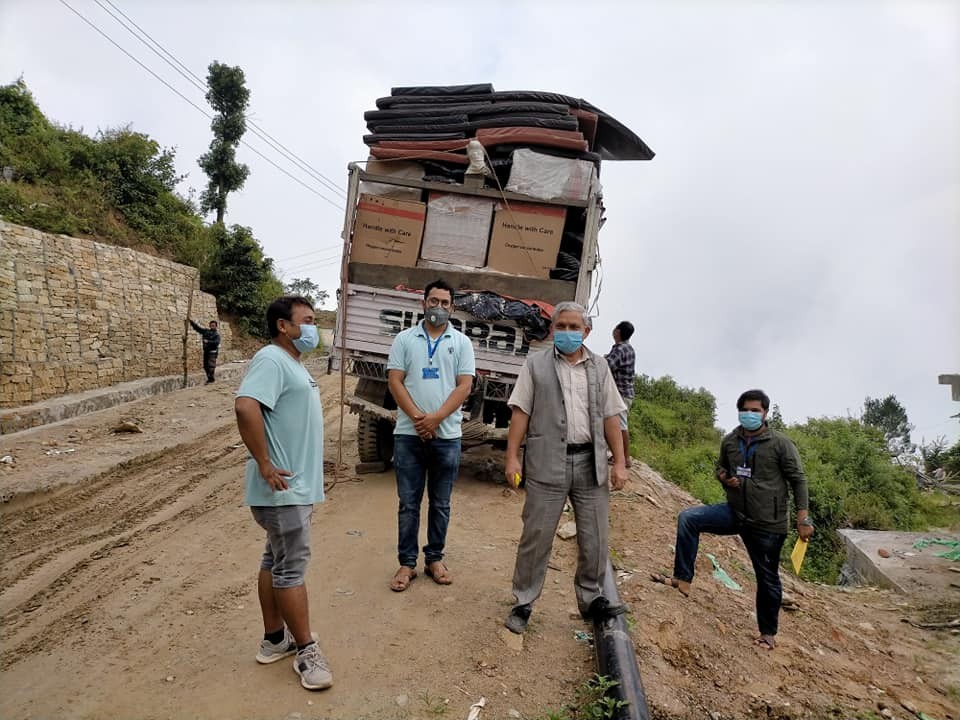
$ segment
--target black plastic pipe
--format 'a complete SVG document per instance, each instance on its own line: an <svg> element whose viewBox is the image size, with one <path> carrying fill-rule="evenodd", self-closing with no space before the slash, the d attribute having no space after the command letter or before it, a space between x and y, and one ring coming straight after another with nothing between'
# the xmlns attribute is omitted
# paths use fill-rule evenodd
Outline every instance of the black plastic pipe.
<svg viewBox="0 0 960 720"><path fill-rule="evenodd" d="M618 683L608 691L608 696L626 703L611 717L615 720L649 720L649 711L625 613L603 620L594 620L594 641L597 663L597 674ZM617 589L614 569L608 559L603 589L603 595L611 605L619 605L621 601Z"/></svg>

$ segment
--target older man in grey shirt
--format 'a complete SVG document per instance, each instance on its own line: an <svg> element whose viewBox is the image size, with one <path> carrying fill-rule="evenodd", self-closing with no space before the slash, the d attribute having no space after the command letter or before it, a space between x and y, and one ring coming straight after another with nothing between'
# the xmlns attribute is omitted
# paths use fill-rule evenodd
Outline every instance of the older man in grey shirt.
<svg viewBox="0 0 960 720"><path fill-rule="evenodd" d="M623 607L613 607L601 593L607 563L609 492L623 487L628 479L618 415L626 409L605 359L582 346L593 325L584 308L575 302L558 303L553 316L554 349L527 357L509 401L512 411L505 465L507 481L517 487L521 473L520 446L526 438L526 498L523 511L523 531L518 550L512 588L516 603L504 625L515 634L525 631L534 603L542 591L553 539L567 497L575 511L579 551L575 587L580 612L586 618L620 613ZM606 460L607 446L615 459L611 470Z"/></svg>

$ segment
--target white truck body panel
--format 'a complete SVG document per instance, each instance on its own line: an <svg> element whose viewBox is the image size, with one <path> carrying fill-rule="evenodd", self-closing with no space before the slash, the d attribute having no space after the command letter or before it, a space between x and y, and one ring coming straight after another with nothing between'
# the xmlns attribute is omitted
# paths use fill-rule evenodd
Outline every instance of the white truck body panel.
<svg viewBox="0 0 960 720"><path fill-rule="evenodd" d="M422 293L350 284L347 289L345 342L348 352L356 352L368 356L387 356L394 338L400 331L410 327L422 318ZM451 324L470 338L473 343L478 371L515 377L528 354L547 347L548 343L544 341L526 342L521 328L512 320L484 321L459 311L451 314ZM342 347L339 327L334 337L334 348Z"/></svg>

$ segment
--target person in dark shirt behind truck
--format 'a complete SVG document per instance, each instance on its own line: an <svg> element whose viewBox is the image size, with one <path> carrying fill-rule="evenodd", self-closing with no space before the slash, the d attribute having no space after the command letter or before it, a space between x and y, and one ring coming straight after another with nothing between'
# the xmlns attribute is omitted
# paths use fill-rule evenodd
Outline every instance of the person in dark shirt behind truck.
<svg viewBox="0 0 960 720"><path fill-rule="evenodd" d="M630 443L630 437L628 427L628 415L634 397L635 367L635 352L629 341L634 332L634 325L628 321L622 321L614 328L613 333L614 344L609 353L605 356L623 401L627 408L618 418L623 440L623 445L627 468L631 468Z"/></svg>
<svg viewBox="0 0 960 720"><path fill-rule="evenodd" d="M717 535L740 535L751 559L756 577L756 613L760 635L755 642L765 649L774 649L782 597L779 563L781 550L787 536L789 516L788 495L792 491L797 516L796 525L800 539L807 540L814 534L814 525L808 514L808 487L797 448L787 436L770 428L766 421L771 399L760 389L745 391L737 401L739 425L722 439L716 474L726 493L727 503L704 505L683 510L678 517L673 577L655 573L650 576L652 580L675 588L685 596L690 592L700 535L706 533Z"/></svg>
<svg viewBox="0 0 960 720"><path fill-rule="evenodd" d="M209 328L204 328L191 319L189 324L202 336L203 360L203 365L207 378L206 384L213 383L221 338L218 329L218 322L212 319L209 324Z"/></svg>

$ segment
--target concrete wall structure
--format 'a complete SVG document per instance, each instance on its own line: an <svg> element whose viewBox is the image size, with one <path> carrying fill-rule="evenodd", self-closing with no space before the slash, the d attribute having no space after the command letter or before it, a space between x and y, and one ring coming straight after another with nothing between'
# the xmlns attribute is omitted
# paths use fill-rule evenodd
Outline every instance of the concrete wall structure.
<svg viewBox="0 0 960 720"><path fill-rule="evenodd" d="M960 600L960 563L937 556L950 548L936 543L923 548L914 547L918 541L937 538L947 541L960 541L960 535L933 531L924 533L895 531L877 531L853 529L839 529L838 533L846 544L847 560L844 574L858 584L865 584L892 589L898 592L921 596L928 601L945 595Z"/></svg>
<svg viewBox="0 0 960 720"><path fill-rule="evenodd" d="M204 326L217 316L215 297L199 291L198 270L130 249L62 235L54 235L0 221L0 407L13 407L38 402L61 394L79 392L146 377L183 374L185 321L188 315ZM200 371L202 362L200 336L190 328L187 336L186 360L189 372ZM221 360L230 359L231 329L221 321Z"/></svg>

